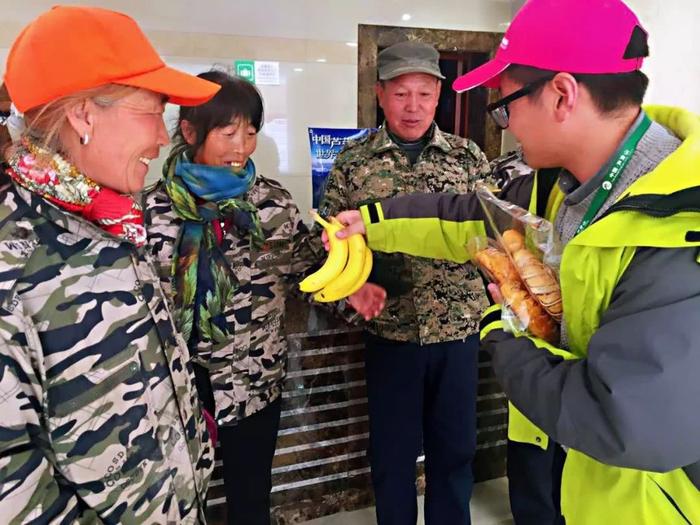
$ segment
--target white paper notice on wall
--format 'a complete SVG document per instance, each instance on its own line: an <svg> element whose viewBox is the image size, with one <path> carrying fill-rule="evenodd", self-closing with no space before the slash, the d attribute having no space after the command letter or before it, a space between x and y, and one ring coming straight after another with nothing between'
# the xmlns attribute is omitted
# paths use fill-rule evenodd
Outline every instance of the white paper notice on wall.
<svg viewBox="0 0 700 525"><path fill-rule="evenodd" d="M259 85L280 85L279 62L267 61L255 61L255 83Z"/></svg>

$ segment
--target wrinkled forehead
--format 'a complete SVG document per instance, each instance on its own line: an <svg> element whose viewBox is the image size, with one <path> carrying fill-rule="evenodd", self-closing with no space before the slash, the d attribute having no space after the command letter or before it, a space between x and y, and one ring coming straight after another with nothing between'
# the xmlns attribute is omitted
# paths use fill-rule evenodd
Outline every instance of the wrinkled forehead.
<svg viewBox="0 0 700 525"><path fill-rule="evenodd" d="M135 110L139 110L145 112L163 112L168 99L165 95L144 89L138 89L119 100L117 105Z"/></svg>
<svg viewBox="0 0 700 525"><path fill-rule="evenodd" d="M435 89L439 83L439 79L437 77L423 73L409 73L396 77L392 79L383 81L384 86L391 90L406 89Z"/></svg>

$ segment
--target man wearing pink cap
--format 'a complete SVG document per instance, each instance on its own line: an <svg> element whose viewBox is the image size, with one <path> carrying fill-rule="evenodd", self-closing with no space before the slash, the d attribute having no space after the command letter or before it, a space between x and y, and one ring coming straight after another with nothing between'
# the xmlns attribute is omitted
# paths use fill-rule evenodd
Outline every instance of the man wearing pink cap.
<svg viewBox="0 0 700 525"><path fill-rule="evenodd" d="M509 437L513 440L545 446L550 439L567 447L561 487L561 509L568 525L597 525L607 523L643 525L700 523L700 418L696 407L700 394L700 338L696 337L700 318L700 118L691 112L672 107L641 107L648 80L639 70L648 51L646 33L634 13L620 0L529 0L515 17L493 60L454 82L458 92L482 86L500 89L502 99L487 108L500 127L509 128L521 143L526 162L538 170L534 176L516 177L500 195L552 221L564 244L560 273L564 310L560 343L554 346L532 336L515 336L503 329L498 305L488 310L482 321L482 347L492 355L495 373L515 408L510 412ZM349 226L341 236L365 230L371 249L463 261L469 258L465 246L471 237L485 233L482 213L474 195L418 194L378 202L338 216Z"/></svg>

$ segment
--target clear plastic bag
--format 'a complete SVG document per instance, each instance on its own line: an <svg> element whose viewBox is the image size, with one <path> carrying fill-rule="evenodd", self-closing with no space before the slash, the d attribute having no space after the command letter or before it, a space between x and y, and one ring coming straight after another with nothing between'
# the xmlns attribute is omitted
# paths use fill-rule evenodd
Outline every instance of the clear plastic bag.
<svg viewBox="0 0 700 525"><path fill-rule="evenodd" d="M527 331L552 343L558 342L559 334L558 325L562 315L561 293L558 280L558 270L561 257L561 244L551 223L511 203L498 199L486 187L480 186L477 190L477 196L485 213L489 238L479 237L472 240L468 248L474 262L486 275L489 280L499 286L506 307L502 317L506 328L517 334Z"/></svg>

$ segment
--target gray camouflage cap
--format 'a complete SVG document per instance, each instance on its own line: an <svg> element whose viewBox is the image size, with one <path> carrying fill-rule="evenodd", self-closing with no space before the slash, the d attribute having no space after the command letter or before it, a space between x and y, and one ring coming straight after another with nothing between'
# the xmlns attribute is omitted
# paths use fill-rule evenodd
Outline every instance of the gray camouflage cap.
<svg viewBox="0 0 700 525"><path fill-rule="evenodd" d="M425 73L441 79L445 78L441 73L439 66L439 52L431 45L416 41L407 41L392 45L381 51L378 55L378 76L379 80L390 80L399 76L410 73Z"/></svg>

